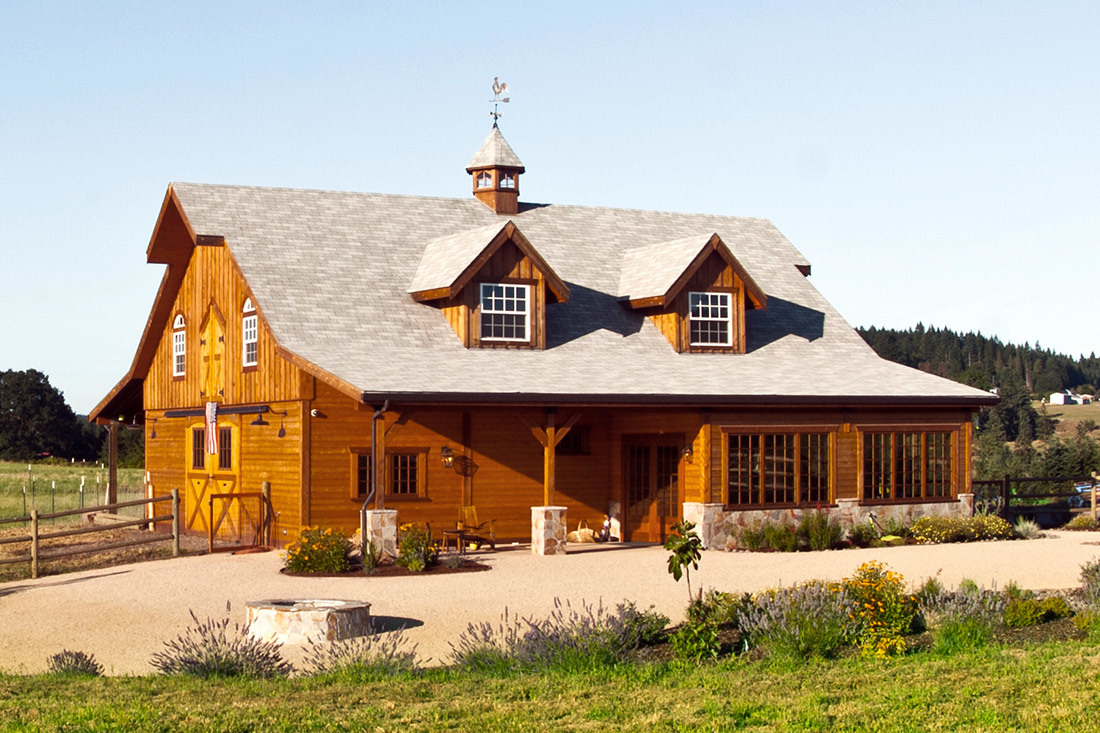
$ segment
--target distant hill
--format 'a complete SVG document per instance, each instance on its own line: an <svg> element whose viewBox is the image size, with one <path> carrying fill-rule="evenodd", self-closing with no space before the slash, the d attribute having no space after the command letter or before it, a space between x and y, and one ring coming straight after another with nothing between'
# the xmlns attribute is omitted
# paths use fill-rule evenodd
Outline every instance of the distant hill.
<svg viewBox="0 0 1100 733"><path fill-rule="evenodd" d="M1100 360L1094 352L1088 357L1074 358L1041 347L1038 342L1033 346L1027 343L1021 346L1003 343L997 338L971 332L960 334L946 328L926 327L919 322L913 329L901 330L862 326L856 329L869 345L883 358L983 389L999 386L1014 376L1033 394L1044 396L1067 388L1095 394L1100 383Z"/></svg>

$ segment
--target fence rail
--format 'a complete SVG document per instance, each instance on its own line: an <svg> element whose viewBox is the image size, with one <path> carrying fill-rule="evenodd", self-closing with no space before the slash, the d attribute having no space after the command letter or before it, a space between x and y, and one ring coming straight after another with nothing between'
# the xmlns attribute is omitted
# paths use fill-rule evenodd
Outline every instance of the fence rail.
<svg viewBox="0 0 1100 733"><path fill-rule="evenodd" d="M0 523L17 522L30 522L28 535L0 539L0 544L30 542L29 554L0 559L0 565L30 562L31 578L38 578L40 561L54 559L171 540L173 557L180 555L179 490L173 489L169 495L46 514L41 514L34 508L28 516L0 520ZM170 536L154 536L88 547L45 553L41 552L40 544L42 540L80 535L139 525L149 525L163 521L171 521L172 532ZM162 502L171 502L171 513L134 520L115 522L101 526L83 527L67 530L43 533L39 531L40 520L62 517L101 511L112 512L120 508L143 505L152 506Z"/></svg>
<svg viewBox="0 0 1100 733"><path fill-rule="evenodd" d="M1100 476L1095 472L1091 475L1049 476L1041 477L1013 477L1006 475L1001 479L972 481L972 489L975 495L975 506L1010 520L1021 515L1050 514L1065 514L1089 510L1093 519L1097 518L1098 502L1100 490ZM1054 490L1059 486L1069 485L1069 490ZM1082 492L1076 488L1086 484L1088 488Z"/></svg>

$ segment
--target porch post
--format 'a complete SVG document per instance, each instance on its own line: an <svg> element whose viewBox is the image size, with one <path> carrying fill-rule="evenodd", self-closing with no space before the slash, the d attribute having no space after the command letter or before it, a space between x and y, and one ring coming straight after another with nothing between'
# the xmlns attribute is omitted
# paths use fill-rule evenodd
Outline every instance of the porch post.
<svg viewBox="0 0 1100 733"><path fill-rule="evenodd" d="M112 419L108 426L108 475L105 500L105 504L115 504L118 500L117 484L118 480L117 466L118 462L118 422ZM117 509L111 508L106 511L111 514L117 513Z"/></svg>
<svg viewBox="0 0 1100 733"><path fill-rule="evenodd" d="M549 506L553 503L555 491L556 441L555 412L554 408L547 408L544 449L544 506Z"/></svg>

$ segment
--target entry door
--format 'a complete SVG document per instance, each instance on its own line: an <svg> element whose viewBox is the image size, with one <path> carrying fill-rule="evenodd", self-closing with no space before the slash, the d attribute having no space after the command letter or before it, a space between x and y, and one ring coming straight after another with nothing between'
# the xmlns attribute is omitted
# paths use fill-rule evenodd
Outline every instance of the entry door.
<svg viewBox="0 0 1100 733"><path fill-rule="evenodd" d="M239 425L223 421L220 417L217 427L218 454L206 453L206 436L204 423L197 423L188 427L186 459L186 494L184 504L187 531L208 535L210 527L210 496L214 494L239 493ZM214 505L214 523L222 519L219 535L238 532L241 519L240 501L215 500Z"/></svg>
<svg viewBox="0 0 1100 733"><path fill-rule="evenodd" d="M663 542L670 532L672 525L678 522L682 498L680 494L681 476L681 441L664 436L624 436L623 448L626 537L633 541Z"/></svg>

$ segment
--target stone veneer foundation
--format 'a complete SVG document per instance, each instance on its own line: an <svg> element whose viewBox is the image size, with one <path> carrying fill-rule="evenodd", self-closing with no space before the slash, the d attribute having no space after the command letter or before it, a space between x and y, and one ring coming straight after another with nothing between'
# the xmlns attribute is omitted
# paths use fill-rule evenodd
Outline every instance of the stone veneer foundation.
<svg viewBox="0 0 1100 733"><path fill-rule="evenodd" d="M684 502L683 507L683 517L696 525L695 532L700 538L704 549L734 549L734 539L740 529L758 522L798 521L804 513L814 509L792 508L749 510L729 510L721 503ZM973 516L974 494L960 494L957 501L862 505L858 499L838 499L835 507L824 508L831 517L835 517L845 529L868 520L873 516L879 520L894 518L910 523L923 516Z"/></svg>
<svg viewBox="0 0 1100 733"><path fill-rule="evenodd" d="M320 599L306 599L300 600L280 599L246 602L247 616L247 628L250 635L262 641L273 641L284 644L299 644L329 642L371 634L370 603L359 601Z"/></svg>
<svg viewBox="0 0 1100 733"><path fill-rule="evenodd" d="M532 553L542 555L565 555L567 550L567 542L566 519L567 507L561 506L542 506L531 508Z"/></svg>

